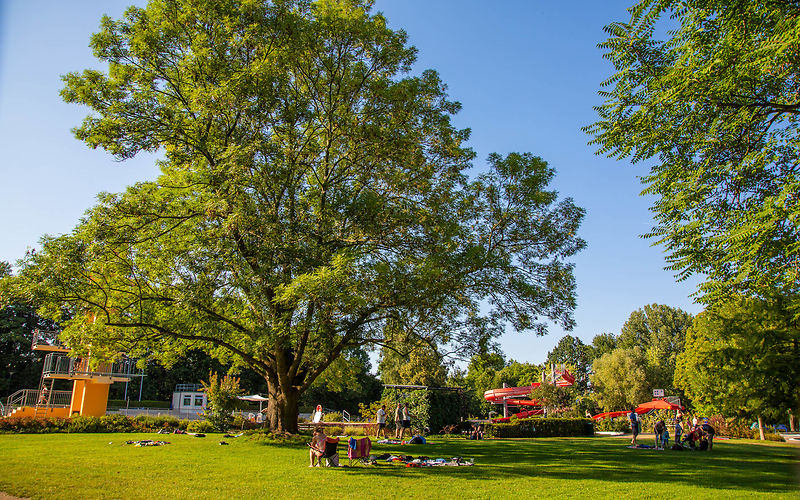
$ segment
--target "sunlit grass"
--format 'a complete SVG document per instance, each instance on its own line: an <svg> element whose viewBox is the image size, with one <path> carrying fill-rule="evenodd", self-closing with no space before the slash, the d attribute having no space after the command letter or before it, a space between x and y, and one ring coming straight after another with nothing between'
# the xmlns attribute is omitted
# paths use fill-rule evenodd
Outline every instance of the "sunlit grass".
<svg viewBox="0 0 800 500"><path fill-rule="evenodd" d="M227 440L230 446L219 445L220 435L199 438L183 435L168 436L133 434L51 434L47 435L0 435L0 491L33 498L258 498L275 494L283 498L442 498L577 497L762 498L797 498L800 491L798 484L798 449L782 443L756 444L749 442L729 441L716 443L712 453L627 449L625 440L610 438L566 438L476 441L432 439L432 444L417 446L376 446L374 453L398 452L446 458L457 456L475 459L475 467L408 468L392 465L335 469L308 468L308 450L302 447L265 445L245 437ZM127 440L149 439L171 440L169 446L142 448L122 444ZM339 454L346 462L346 451Z"/></svg>

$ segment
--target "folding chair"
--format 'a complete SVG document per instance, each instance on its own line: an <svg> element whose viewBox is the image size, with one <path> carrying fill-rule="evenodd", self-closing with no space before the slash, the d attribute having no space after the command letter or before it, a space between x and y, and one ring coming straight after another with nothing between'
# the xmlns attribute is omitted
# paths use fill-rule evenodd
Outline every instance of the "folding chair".
<svg viewBox="0 0 800 500"><path fill-rule="evenodd" d="M327 437L324 452L319 458L320 465L322 458L326 459L326 466L330 467L332 466L339 467L339 460L337 446L338 448L339 439L337 438Z"/></svg>
<svg viewBox="0 0 800 500"><path fill-rule="evenodd" d="M354 460L366 465L369 464L368 458L371 450L371 441L368 437L357 439L351 437L348 442L348 465L352 466Z"/></svg>

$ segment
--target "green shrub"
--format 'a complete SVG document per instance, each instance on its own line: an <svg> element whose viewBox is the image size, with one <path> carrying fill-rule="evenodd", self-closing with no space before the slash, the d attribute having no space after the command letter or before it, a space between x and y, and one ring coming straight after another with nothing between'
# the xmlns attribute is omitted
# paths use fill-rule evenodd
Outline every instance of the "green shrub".
<svg viewBox="0 0 800 500"><path fill-rule="evenodd" d="M323 415L322 420L324 422L342 422L342 413L340 412L330 412Z"/></svg>
<svg viewBox="0 0 800 500"><path fill-rule="evenodd" d="M233 419L232 423L232 427L236 429L248 430L253 429L259 429L265 427L265 423L259 423L251 421L248 419L241 416L240 414L236 414Z"/></svg>
<svg viewBox="0 0 800 500"><path fill-rule="evenodd" d="M363 426L346 426L344 429L344 434L348 436L358 436L367 434Z"/></svg>
<svg viewBox="0 0 800 500"><path fill-rule="evenodd" d="M186 429L188 421L169 416L145 416L129 417L122 415L107 415L100 417L76 416L69 418L10 418L0 419L0 433L50 433L67 432L71 433L120 432L155 432L163 428L176 429L174 428Z"/></svg>
<svg viewBox="0 0 800 500"><path fill-rule="evenodd" d="M504 438L549 437L580 436L591 436L595 434L592 419L531 418L518 420L507 423L490 423L485 425L485 433L487 437Z"/></svg>
<svg viewBox="0 0 800 500"><path fill-rule="evenodd" d="M46 418L18 417L9 417L7 418L0 418L0 433L36 433L65 432L70 423L70 419L66 418L50 417Z"/></svg>
<svg viewBox="0 0 800 500"><path fill-rule="evenodd" d="M103 432L136 432L136 427L133 422L133 420L123 415L105 415L100 418L100 424L103 429Z"/></svg>
<svg viewBox="0 0 800 500"><path fill-rule="evenodd" d="M186 431L196 433L206 433L215 432L216 426L210 422L205 420L197 420L193 421L189 421Z"/></svg>
<svg viewBox="0 0 800 500"><path fill-rule="evenodd" d="M202 382L203 389L207 394L207 405L205 413L206 420L212 423L217 430L225 431L232 425L233 421L232 411L241 403L238 397L242 392L239 379L228 375L220 378L216 372L209 372L209 382Z"/></svg>
<svg viewBox="0 0 800 500"><path fill-rule="evenodd" d="M88 433L107 432L103 422L100 417L90 416L76 416L71 418L71 422L67 429L67 432L72 433Z"/></svg>
<svg viewBox="0 0 800 500"><path fill-rule="evenodd" d="M180 420L175 417L167 415L165 416L160 416L140 415L132 418L132 424L137 432L155 432L162 428L179 429L185 430L188 424L189 420Z"/></svg>
<svg viewBox="0 0 800 500"><path fill-rule="evenodd" d="M596 421L595 422L595 431L617 432L630 433L631 431L630 421L625 417L621 417L617 418L606 418Z"/></svg>
<svg viewBox="0 0 800 500"><path fill-rule="evenodd" d="M326 435L333 436L342 435L343 433L343 428L341 427L325 427L324 430Z"/></svg>
<svg viewBox="0 0 800 500"><path fill-rule="evenodd" d="M277 445L297 447L301 447L305 448L310 439L308 435L300 434L290 434L272 433L271 431L263 430L254 430L245 432L247 438L260 444L271 445Z"/></svg>

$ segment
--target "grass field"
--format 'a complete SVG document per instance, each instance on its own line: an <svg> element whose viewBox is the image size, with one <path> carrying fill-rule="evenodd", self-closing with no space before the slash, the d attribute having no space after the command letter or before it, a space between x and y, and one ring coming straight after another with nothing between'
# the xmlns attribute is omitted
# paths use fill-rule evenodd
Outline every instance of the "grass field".
<svg viewBox="0 0 800 500"><path fill-rule="evenodd" d="M475 467L406 468L392 465L350 468L308 468L308 449L291 446L266 445L245 437L229 440L230 446L220 446L220 435L199 438L183 435L161 436L154 434L31 434L25 435L0 435L0 491L23 497L52 499L163 498L259 498L275 494L282 498L527 498L549 497L564 498L800 498L798 448L783 443L730 441L717 441L712 453L626 449L627 440L616 438L565 438L473 441L433 438L431 444L412 446L376 445L375 453L393 452L447 458L458 456L475 459ZM125 440L166 439L172 444L160 447L136 447L124 444Z"/></svg>

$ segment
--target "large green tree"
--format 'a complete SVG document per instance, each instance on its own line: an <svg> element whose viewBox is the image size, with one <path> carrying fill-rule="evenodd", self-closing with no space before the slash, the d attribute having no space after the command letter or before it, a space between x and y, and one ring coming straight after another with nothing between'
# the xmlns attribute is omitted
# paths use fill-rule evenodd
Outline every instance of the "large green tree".
<svg viewBox="0 0 800 500"><path fill-rule="evenodd" d="M692 315L678 308L653 303L633 312L622 328L621 333L617 340L618 347L623 348L641 347L646 355L652 382L655 388L661 388L675 392L674 375L677 356L684 351L684 345L687 329L692 325Z"/></svg>
<svg viewBox="0 0 800 500"><path fill-rule="evenodd" d="M587 128L601 154L651 163L650 174L643 176L646 194L655 195L654 213L656 225L649 235L667 247L670 266L682 278L699 272L706 281L700 285L700 297L707 302L726 299L733 293L764 297L780 294L797 297L800 269L800 137L797 122L800 115L800 5L796 2L733 0L642 0L632 7L630 20L605 26L610 38L600 45L617 71L603 83L605 103L598 107L599 121ZM800 303L794 301L795 314Z"/></svg>
<svg viewBox="0 0 800 500"><path fill-rule="evenodd" d="M617 348L618 340L614 333L604 332L593 337L590 347L592 361L612 351Z"/></svg>
<svg viewBox="0 0 800 500"><path fill-rule="evenodd" d="M792 416L792 427L796 427L796 418L800 410L800 326L794 316L786 311L786 298L776 301L737 298L717 305L698 315L687 335L685 351L678 358L676 380L702 412L758 419L760 423L763 417L782 420L789 412Z"/></svg>
<svg viewBox="0 0 800 500"><path fill-rule="evenodd" d="M591 370L592 355L591 348L583 343L579 338L568 335L565 335L547 356L547 364L565 364L567 369L575 376L575 390L582 393L588 390L589 374Z"/></svg>
<svg viewBox="0 0 800 500"><path fill-rule="evenodd" d="M21 275L6 281L6 288L33 294L52 318L68 313L62 338L78 351L91 347L93 356L112 356L122 350L133 356L172 359L194 347L245 365L263 376L268 385L270 426L276 430L295 431L298 399L343 352L367 344L386 344L411 335L442 345L448 342L476 345L494 331L485 325L508 323L517 330L545 333L544 318L571 328L575 285L569 258L585 244L576 234L584 211L546 188L555 171L532 154L490 155L484 174L470 180L465 173L475 155L463 146L469 131L454 129L449 119L460 107L446 97L445 86L433 70L407 76L416 56L403 31L390 30L368 0L227 0L151 0L146 8L130 8L122 19L105 18L90 44L108 71L89 70L65 76L64 100L90 107L92 113L74 133L90 146L103 148L122 161L142 151L163 151L159 180L136 184L120 194L104 194L70 235L44 239L40 250L23 260Z"/></svg>
<svg viewBox="0 0 800 500"><path fill-rule="evenodd" d="M644 350L640 347L618 348L593 361L593 372L590 378L593 389L593 396L599 405L607 411L629 409L649 400L654 386L651 373Z"/></svg>

